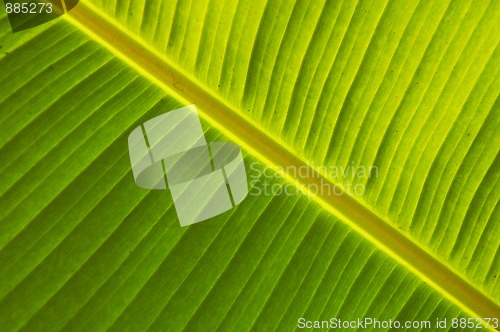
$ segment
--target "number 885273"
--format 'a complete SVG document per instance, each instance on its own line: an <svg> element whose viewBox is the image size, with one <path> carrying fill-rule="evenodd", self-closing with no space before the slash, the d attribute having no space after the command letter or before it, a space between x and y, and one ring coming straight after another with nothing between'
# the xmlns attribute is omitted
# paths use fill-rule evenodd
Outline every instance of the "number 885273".
<svg viewBox="0 0 500 332"><path fill-rule="evenodd" d="M51 3L38 2L40 3L6 3L6 10L7 14L12 14L10 13L18 14L22 13L27 14L52 13L53 8Z"/></svg>

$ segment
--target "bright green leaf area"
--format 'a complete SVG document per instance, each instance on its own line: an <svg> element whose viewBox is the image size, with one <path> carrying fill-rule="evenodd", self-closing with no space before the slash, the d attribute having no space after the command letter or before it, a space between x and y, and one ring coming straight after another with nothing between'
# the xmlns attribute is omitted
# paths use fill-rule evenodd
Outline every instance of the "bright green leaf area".
<svg viewBox="0 0 500 332"><path fill-rule="evenodd" d="M146 120L183 105L64 19L13 35L4 12L0 13L0 331L85 331L116 330L191 331L294 330L300 317L310 320L372 318L419 321L468 317L459 307L305 195L254 195L255 190L236 208L206 222L181 229L168 191L146 191L135 186L128 156L127 135ZM347 192L380 214L498 304L500 291L496 278L500 269L499 188L499 93L498 1L433 1L405 2L359 1L271 1L267 3L242 1L105 1L93 3L210 88L212 92L231 103L273 137L315 166L378 166L378 178L330 178L341 185L362 183L367 188L363 197ZM249 178L267 166L243 150ZM224 133L203 122L208 141L228 141ZM286 186L285 180L273 176L270 185Z"/></svg>
<svg viewBox="0 0 500 332"><path fill-rule="evenodd" d="M496 279L500 269L499 180L500 106L497 100L500 89L499 60L500 2L496 1L287 1L216 1L120 1L90 1L205 84L216 94L229 101L271 135L316 167L378 167L378 177L337 176L329 179L345 186L347 191L359 184L365 185L366 191L360 199L391 223L430 250L444 262L500 304L500 287Z"/></svg>

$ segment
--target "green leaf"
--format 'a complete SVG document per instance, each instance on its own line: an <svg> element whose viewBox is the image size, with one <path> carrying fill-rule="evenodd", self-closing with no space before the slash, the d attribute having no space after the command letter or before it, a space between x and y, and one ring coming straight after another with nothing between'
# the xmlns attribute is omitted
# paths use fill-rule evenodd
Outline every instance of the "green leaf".
<svg viewBox="0 0 500 332"><path fill-rule="evenodd" d="M398 1L254 1L79 1L81 2L63 18L36 28L13 34L5 13L0 18L0 325L3 330L245 330L288 330L297 328L301 316L309 321L337 318L346 321L365 317L386 320L431 322L447 318L447 330L454 330L452 318L499 317L500 289L498 285L500 233L498 208L499 146L498 1L425 1L403 4ZM205 222L181 229L168 192L143 190L134 184L127 149L127 134L148 119L193 102L199 107L208 141L233 141L242 147L251 187L249 196L234 209ZM343 194L316 192L321 185L345 189ZM345 169L371 170L366 174L332 172ZM290 173L302 168L308 175Z"/></svg>

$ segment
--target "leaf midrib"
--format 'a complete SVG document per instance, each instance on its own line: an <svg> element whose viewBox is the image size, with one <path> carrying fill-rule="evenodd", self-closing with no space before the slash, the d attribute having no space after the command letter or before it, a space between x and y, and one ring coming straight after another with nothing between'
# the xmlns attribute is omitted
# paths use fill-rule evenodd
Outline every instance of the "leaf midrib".
<svg viewBox="0 0 500 332"><path fill-rule="evenodd" d="M269 165L286 165L292 167L307 167L310 171L306 174L314 174L310 165L299 157L283 143L273 138L255 123L241 115L233 107L213 93L195 78L190 76L164 56L134 36L86 2L80 1L79 5L72 9L65 17L70 22L113 53L138 72L185 104L195 103L203 117L212 125L254 156ZM307 193L326 210L342 220L366 238L433 287L472 316L481 317L495 317L500 310L498 305L420 246L361 203L346 194L336 195L335 191L322 195ZM315 185L320 186L326 183L335 186L332 182L321 176L302 177L295 179L284 173L280 174L302 189Z"/></svg>

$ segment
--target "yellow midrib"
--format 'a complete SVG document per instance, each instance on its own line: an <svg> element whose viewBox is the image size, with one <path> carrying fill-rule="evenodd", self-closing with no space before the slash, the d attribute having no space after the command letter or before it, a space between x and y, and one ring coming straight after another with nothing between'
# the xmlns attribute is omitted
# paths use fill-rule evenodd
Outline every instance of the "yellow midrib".
<svg viewBox="0 0 500 332"><path fill-rule="evenodd" d="M61 1L64 13L67 13L67 7L65 1L67 0L63 0Z"/></svg>
<svg viewBox="0 0 500 332"><path fill-rule="evenodd" d="M295 167L310 167L307 163L295 155L289 148L273 139L254 123L241 115L229 104L214 94L199 81L185 73L167 58L102 14L89 3L81 2L65 16L68 21L89 35L141 74L185 104L195 103L202 116L216 128L264 163L277 166L284 165ZM497 316L500 312L499 306L422 248L362 204L346 194L340 196L333 193L319 196L309 193L322 207L342 220L441 293L470 315L481 318ZM292 179L286 174L281 174L286 178L302 188L329 183L327 179L315 176Z"/></svg>

